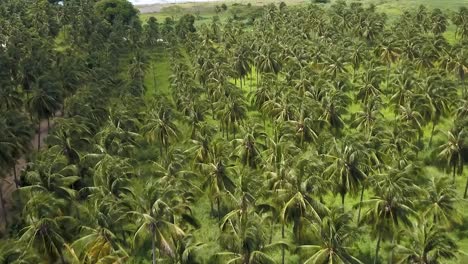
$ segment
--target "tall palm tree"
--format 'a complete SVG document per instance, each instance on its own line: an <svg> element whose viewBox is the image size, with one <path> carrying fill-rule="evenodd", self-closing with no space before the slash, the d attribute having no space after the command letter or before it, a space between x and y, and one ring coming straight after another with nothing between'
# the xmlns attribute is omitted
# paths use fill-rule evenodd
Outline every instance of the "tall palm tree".
<svg viewBox="0 0 468 264"><path fill-rule="evenodd" d="M421 222L416 226L416 230L411 228L411 232L406 232L405 238L409 236L408 242L402 245L397 245L395 249L397 257L397 263L432 263L436 264L441 263L445 263L446 260L455 259L458 247L456 243L445 230L434 224L429 222Z"/></svg>
<svg viewBox="0 0 468 264"><path fill-rule="evenodd" d="M221 221L221 197L223 193L228 192L234 192L235 184L230 177L230 174L235 173L235 169L231 166L225 164L223 160L219 158L215 158L211 163L207 164L201 164L202 169L207 175L206 179L201 186L205 189L209 189L211 201L211 206L213 209L212 202L215 199L217 208L218 221Z"/></svg>
<svg viewBox="0 0 468 264"><path fill-rule="evenodd" d="M148 182L145 186L139 186L133 185L133 189L130 195L125 196L123 199L133 210L128 213L128 217L137 217L136 230L133 241L135 247L137 238L142 237L150 237L152 254L152 263L156 264L157 260L156 249L171 257L175 257L176 251L176 241L184 237L185 233L174 221L175 213L170 203L173 195L175 195L174 190L164 189L157 181L153 180Z"/></svg>
<svg viewBox="0 0 468 264"><path fill-rule="evenodd" d="M452 183L455 183L455 176L458 171L459 176L462 174L464 165L463 162L462 151L464 148L464 136L465 132L463 129L457 133L455 132L449 131L445 133L447 137L447 142L439 146L439 152L438 156L445 159L447 162L447 166L452 172ZM465 192L465 198L466 196L466 190Z"/></svg>
<svg viewBox="0 0 468 264"><path fill-rule="evenodd" d="M49 118L54 115L56 111L60 110L60 92L46 78L42 78L38 80L38 85L34 90L33 88L32 94L29 98L27 102L29 110L31 114L35 114L39 120L38 135L38 140L37 144L38 150L40 149L41 129L41 119L47 119L49 125Z"/></svg>
<svg viewBox="0 0 468 264"><path fill-rule="evenodd" d="M346 213L341 209L333 208L322 220L311 224L312 230L316 243L311 245L303 245L299 247L300 252L307 252L307 255L313 254L305 260L303 264L320 264L343 263L363 263L356 258L353 257L349 251L349 247L357 237L357 229L351 225L352 217L350 213Z"/></svg>
<svg viewBox="0 0 468 264"><path fill-rule="evenodd" d="M421 208L423 208L424 216L428 223L432 220L432 222L440 226L444 224L459 223L461 219L461 215L457 208L457 205L460 200L458 196L457 192L452 183L450 183L448 178L444 177L433 177L429 182L428 186L424 190L426 194L425 198L421 200Z"/></svg>
<svg viewBox="0 0 468 264"><path fill-rule="evenodd" d="M26 227L22 230L22 234L20 240L36 248L41 252L47 254L49 258L49 262L54 262L57 257L59 257L62 264L66 264L67 263L63 253L63 249L65 241L63 234L64 230L62 230L61 223L62 222L66 223L70 221L69 217L60 216L62 217L48 218L44 218L40 219Z"/></svg>
<svg viewBox="0 0 468 264"><path fill-rule="evenodd" d="M379 253L381 246L381 241L389 236L393 238L401 223L405 226L411 226L412 222L410 216L414 213L411 207L411 203L400 194L389 191L382 190L380 189L377 194L369 200L363 202L363 205L369 208L365 213L361 221L370 224L373 230L377 240L373 264L378 263L379 257Z"/></svg>
<svg viewBox="0 0 468 264"><path fill-rule="evenodd" d="M400 54L399 43L395 40L387 37L383 39L383 40L378 47L376 51L376 52L379 56L382 62L386 63L387 67L387 75L386 79L387 91L389 86L390 67L392 63L393 63L399 58Z"/></svg>
<svg viewBox="0 0 468 264"><path fill-rule="evenodd" d="M254 211L255 207L253 198L250 193L242 192L237 206L230 212L225 215L221 222L220 226L222 232L220 239L227 242L227 248L229 251L217 253L215 257L224 259L229 263L257 264L264 263L277 263L268 253L280 247L288 247L284 242L267 243L266 229L263 227L262 218Z"/></svg>
<svg viewBox="0 0 468 264"><path fill-rule="evenodd" d="M348 193L355 194L360 190L360 186L367 177L366 173L367 159L365 152L359 144L360 143L348 144L345 141L342 145L335 142L330 151L330 152L324 156L329 160L329 165L324 171L324 175L330 178L341 197L342 206L344 207L345 203L345 197Z"/></svg>
<svg viewBox="0 0 468 264"><path fill-rule="evenodd" d="M149 113L147 119L146 124L142 128L143 133L149 142L158 142L160 150L161 157L163 153L163 148L167 152L170 144L170 140L178 137L179 132L175 124L172 119L172 112L170 108L161 107L159 110L154 110Z"/></svg>

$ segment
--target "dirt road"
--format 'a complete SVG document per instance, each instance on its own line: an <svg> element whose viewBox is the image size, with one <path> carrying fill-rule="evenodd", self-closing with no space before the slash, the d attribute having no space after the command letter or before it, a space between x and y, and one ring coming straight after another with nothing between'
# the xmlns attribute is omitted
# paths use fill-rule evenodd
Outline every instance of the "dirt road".
<svg viewBox="0 0 468 264"><path fill-rule="evenodd" d="M8 213L12 207L12 194L16 189L15 180L13 170L11 173L1 180L0 187L2 189L4 202L8 218ZM40 128L40 144L41 148L46 147L44 141L47 136L49 131L47 121L46 119L41 121ZM26 167L27 163L26 159L23 157L16 161L16 174L18 178ZM5 229L4 212L2 211L5 209L0 207L0 232L3 232ZM39 133L36 133L31 141L31 151L37 150L37 143L39 139ZM53 125L53 118L50 122L50 127L54 126ZM60 116L61 114L57 112L56 116ZM9 220L9 224L11 223Z"/></svg>

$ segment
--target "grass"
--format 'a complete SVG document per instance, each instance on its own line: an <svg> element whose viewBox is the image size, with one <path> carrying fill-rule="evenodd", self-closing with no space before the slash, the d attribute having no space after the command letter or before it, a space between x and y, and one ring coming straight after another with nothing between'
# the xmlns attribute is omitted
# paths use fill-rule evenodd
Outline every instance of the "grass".
<svg viewBox="0 0 468 264"><path fill-rule="evenodd" d="M170 86L169 77L172 73L170 69L170 64L167 53L163 47L157 47L150 55L150 66L148 72L145 76L145 86L147 91L145 95L145 99L149 100L156 95L165 95L169 97L170 91Z"/></svg>

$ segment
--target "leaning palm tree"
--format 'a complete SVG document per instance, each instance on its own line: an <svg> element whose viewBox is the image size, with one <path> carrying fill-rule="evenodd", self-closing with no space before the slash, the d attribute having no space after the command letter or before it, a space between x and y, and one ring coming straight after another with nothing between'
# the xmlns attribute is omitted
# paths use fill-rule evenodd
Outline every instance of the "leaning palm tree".
<svg viewBox="0 0 468 264"><path fill-rule="evenodd" d="M349 251L349 247L357 237L357 228L351 225L352 217L350 213L345 213L342 208L332 208L329 212L321 221L311 223L312 231L316 244L308 245L303 245L299 247L300 252L306 253L311 256L306 259L303 263L306 264L329 264L336 263L343 264L362 263L361 261L351 255Z"/></svg>

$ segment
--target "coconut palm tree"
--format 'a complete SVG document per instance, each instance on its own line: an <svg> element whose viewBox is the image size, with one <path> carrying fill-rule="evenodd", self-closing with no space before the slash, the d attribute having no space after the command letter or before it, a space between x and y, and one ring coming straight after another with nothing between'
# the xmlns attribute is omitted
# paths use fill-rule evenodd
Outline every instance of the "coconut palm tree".
<svg viewBox="0 0 468 264"><path fill-rule="evenodd" d="M130 195L126 195L123 199L133 210L128 213L128 217L136 217L136 229L133 241L134 246L137 246L137 239L141 237L145 238L149 236L151 241L152 261L153 264L157 263L156 249L159 249L160 252L170 257L175 257L176 251L176 241L184 237L185 233L174 221L175 213L170 203L175 194L173 190L165 189L156 181L152 180L144 186L139 186L133 185L133 189ZM143 188L139 190L135 188Z"/></svg>
<svg viewBox="0 0 468 264"><path fill-rule="evenodd" d="M438 156L445 159L447 161L447 165L448 169L452 171L452 183L455 183L455 176L458 171L459 176L462 174L464 165L463 162L462 151L464 148L464 136L465 132L463 129L457 133L457 132L448 131L447 133L443 133L447 136L447 142L443 144L438 148L440 152L439 152ZM465 194L466 197L466 191Z"/></svg>
<svg viewBox="0 0 468 264"><path fill-rule="evenodd" d="M316 244L308 245L303 245L299 247L300 252L307 252L307 255L312 255L303 262L305 264L350 263L363 263L351 255L349 247L357 237L357 229L351 225L352 217L350 213L345 213L342 208L332 208L328 213L321 221L312 223L311 227Z"/></svg>
<svg viewBox="0 0 468 264"><path fill-rule="evenodd" d="M50 262L54 262L57 258L60 258L60 262L63 264L67 263L63 253L63 249L65 242L63 235L64 231L61 225L64 223L68 223L72 220L70 217L62 216L51 218L43 218L36 221L23 229L20 241L26 243L30 246L34 246L38 251L47 255Z"/></svg>
<svg viewBox="0 0 468 264"><path fill-rule="evenodd" d="M410 216L415 213L414 212L410 201L403 196L397 193L383 189L379 189L378 193L375 196L368 200L363 202L364 206L369 208L364 214L361 222L369 223L373 230L373 236L376 236L377 240L373 264L377 264L379 260L379 254L382 239L389 237L393 238L400 225L407 226L411 226L412 224Z"/></svg>
<svg viewBox="0 0 468 264"><path fill-rule="evenodd" d="M461 219L461 215L457 208L457 204L460 200L456 191L452 183L450 183L448 178L444 177L433 177L429 182L427 186L424 190L426 194L425 198L421 200L421 208L423 208L424 215L427 222L432 221L439 226L443 224L458 223Z"/></svg>
<svg viewBox="0 0 468 264"><path fill-rule="evenodd" d="M29 112L36 115L39 120L38 135L38 140L37 145L39 151L40 148L41 129L40 123L41 119L47 119L49 125L49 118L54 115L56 111L60 110L60 91L46 77L38 79L37 87L33 88L32 94L27 101L28 107Z"/></svg>
<svg viewBox="0 0 468 264"><path fill-rule="evenodd" d="M230 212L225 215L221 222L220 228L223 232L219 240L226 241L226 246L229 251L218 253L214 256L218 259L223 259L230 263L256 264L265 263L277 263L268 253L280 247L287 247L287 244L283 242L267 243L267 231L262 224L262 219L254 210L255 202L253 197L249 193L243 192L238 200L238 205Z"/></svg>
<svg viewBox="0 0 468 264"><path fill-rule="evenodd" d="M216 157L211 163L207 164L200 164L202 169L206 175L206 179L202 185L203 189L209 189L211 204L211 208L213 208L212 203L215 199L217 208L218 221L221 221L221 197L223 193L228 192L234 192L235 184L231 178L230 174L236 173L235 168L232 166L225 164L221 157Z"/></svg>
<svg viewBox="0 0 468 264"><path fill-rule="evenodd" d="M171 138L172 139L177 138L179 133L177 126L173 122L172 115L172 111L170 108L162 107L160 109L151 111L148 115L145 124L142 128L142 130L147 140L151 143L155 142L159 144L160 152L161 157L163 155L163 148L167 154Z"/></svg>
<svg viewBox="0 0 468 264"><path fill-rule="evenodd" d="M325 158L329 160L328 167L324 170L324 174L334 183L334 187L341 197L342 206L344 207L345 203L345 198L348 193L355 194L360 190L360 186L367 177L366 173L367 161L367 156L364 149L358 143L348 144L346 141L341 144L334 142L329 153L325 155Z"/></svg>
<svg viewBox="0 0 468 264"><path fill-rule="evenodd" d="M409 238L407 243L395 246L395 252L397 256L397 260L396 263L443 263L447 260L452 259L456 259L456 254L458 247L454 240L452 239L444 229L430 222L421 221L416 227L416 229L411 229L411 232L406 232L408 233L404 236Z"/></svg>

